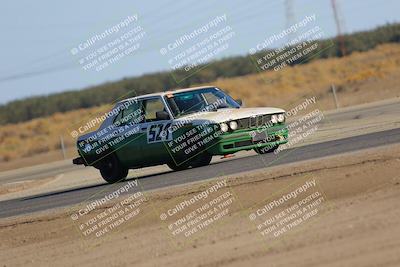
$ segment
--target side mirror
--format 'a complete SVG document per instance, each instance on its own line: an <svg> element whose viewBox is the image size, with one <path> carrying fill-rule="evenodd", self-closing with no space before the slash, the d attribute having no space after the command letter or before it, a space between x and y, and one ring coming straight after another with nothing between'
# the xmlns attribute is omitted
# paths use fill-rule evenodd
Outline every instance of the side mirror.
<svg viewBox="0 0 400 267"><path fill-rule="evenodd" d="M163 111L157 111L156 114L156 119L159 120L169 120L170 118L169 114L167 113L169 112Z"/></svg>
<svg viewBox="0 0 400 267"><path fill-rule="evenodd" d="M243 101L240 99L235 99L235 100L241 107L243 105Z"/></svg>

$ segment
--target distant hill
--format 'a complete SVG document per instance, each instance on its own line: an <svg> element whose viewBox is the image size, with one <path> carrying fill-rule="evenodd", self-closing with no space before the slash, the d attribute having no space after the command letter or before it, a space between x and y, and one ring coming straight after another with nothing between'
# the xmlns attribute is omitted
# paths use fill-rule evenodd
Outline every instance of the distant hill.
<svg viewBox="0 0 400 267"><path fill-rule="evenodd" d="M107 103L111 103L122 96L127 97L132 95L132 91L139 95L141 94L171 89L178 87L170 72L161 72L139 76L141 77L126 78L118 81L103 84L78 91L71 91L43 96L34 97L13 101L0 106L0 125L22 122L41 117L49 116L56 113L99 106ZM185 87L189 87L195 84L209 83L221 78L236 77L259 72L248 55L246 56L233 57L216 61L212 64L188 78L179 83L179 87ZM347 53L350 54L356 51L367 51L382 43L400 42L400 24L389 24L372 30L350 34L345 36L345 42ZM328 47L307 61L301 63L301 65L320 58L325 58L340 57L339 45L328 46L332 41L336 43L336 39L319 40L319 46ZM299 64L299 62L294 62L294 64Z"/></svg>
<svg viewBox="0 0 400 267"><path fill-rule="evenodd" d="M307 64L288 67L280 71L272 71L231 78L221 78L213 82L213 84L227 91L235 98L241 98L247 107L256 106L272 106L279 107L289 110L301 103L307 98L316 97L316 104L310 108L323 110L334 109L334 104L330 87L332 83L336 85L339 102L341 107L370 102L395 97L400 97L399 71L400 67L400 44L384 44L366 52L355 52L348 56L340 58L319 59ZM76 140L71 137L70 132L94 118L103 114L110 109L110 105L102 105L102 106L57 113L50 116L16 124L9 124L0 127L0 169L6 164L26 160L30 163L19 163L24 166L31 163L34 159L36 164L62 159L60 148L60 136L63 136L68 158L76 155Z"/></svg>

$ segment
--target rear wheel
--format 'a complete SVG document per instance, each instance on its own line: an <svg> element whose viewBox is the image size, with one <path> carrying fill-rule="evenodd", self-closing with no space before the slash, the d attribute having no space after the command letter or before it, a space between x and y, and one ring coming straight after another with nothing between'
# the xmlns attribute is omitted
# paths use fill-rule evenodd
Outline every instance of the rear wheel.
<svg viewBox="0 0 400 267"><path fill-rule="evenodd" d="M270 146L260 147L254 148L254 151L258 153L259 154L265 154L270 153L277 149L279 146L280 145L276 145L272 147Z"/></svg>
<svg viewBox="0 0 400 267"><path fill-rule="evenodd" d="M103 161L100 167L100 172L104 180L108 182L109 183L115 183L126 178L128 174L128 169L122 166L117 157L113 154L111 155L106 157Z"/></svg>

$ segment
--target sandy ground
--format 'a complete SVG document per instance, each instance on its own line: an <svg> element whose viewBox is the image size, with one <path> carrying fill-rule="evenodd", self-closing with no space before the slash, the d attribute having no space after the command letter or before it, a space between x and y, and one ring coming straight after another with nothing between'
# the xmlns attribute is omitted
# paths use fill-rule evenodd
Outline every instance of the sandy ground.
<svg viewBox="0 0 400 267"><path fill-rule="evenodd" d="M400 260L400 212L398 205L400 198L400 145L393 145L314 160L301 162L226 177L165 189L161 191L139 193L127 203L134 204L130 212L125 205L125 220L119 225L112 221L108 224L103 224L107 218L114 216L112 212L122 200L128 201L126 195L112 200L88 214L80 216L75 221L71 219L87 202L71 210L61 209L23 217L0 220L0 259L3 266L202 266L400 266ZM94 232L85 236L86 222L91 226L102 223L109 231L96 237ZM192 203L171 215L162 216L184 201ZM279 227L262 236L263 224L270 226L276 223ZM266 211L265 207L274 201L280 201L285 195L287 200ZM178 228L190 222L191 227L179 233ZM94 218L100 218L93 225L88 222ZM127 217L133 211L139 212Z"/></svg>

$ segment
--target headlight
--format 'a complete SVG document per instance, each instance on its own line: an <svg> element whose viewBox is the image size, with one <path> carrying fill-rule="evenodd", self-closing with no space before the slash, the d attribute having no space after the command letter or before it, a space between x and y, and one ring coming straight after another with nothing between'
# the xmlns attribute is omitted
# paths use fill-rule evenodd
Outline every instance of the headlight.
<svg viewBox="0 0 400 267"><path fill-rule="evenodd" d="M285 117L283 113L279 114L278 113L277 118L278 122L282 122L281 123L285 121Z"/></svg>
<svg viewBox="0 0 400 267"><path fill-rule="evenodd" d="M227 132L229 129L228 125L225 123L221 123L220 126L221 131L223 132Z"/></svg>
<svg viewBox="0 0 400 267"><path fill-rule="evenodd" d="M236 130L238 127L238 123L235 121L231 121L229 124L230 129L232 130Z"/></svg>
<svg viewBox="0 0 400 267"><path fill-rule="evenodd" d="M275 114L274 113L271 117L272 124L273 122L274 124L278 122L278 116Z"/></svg>

